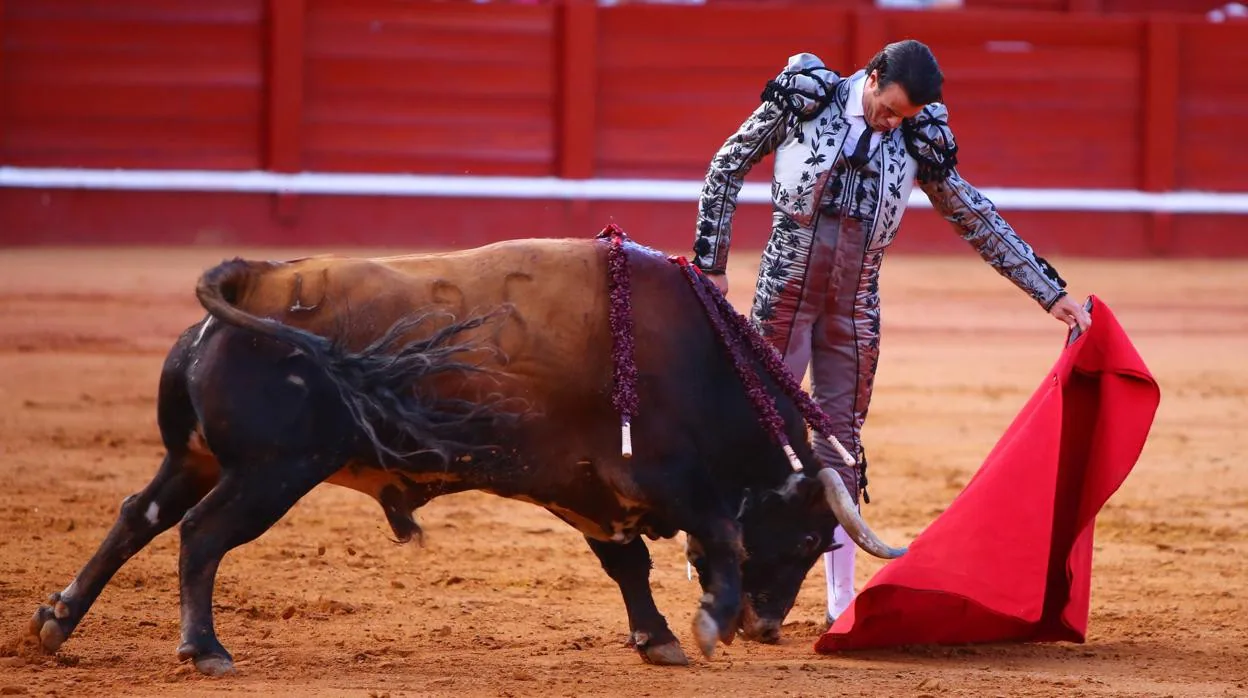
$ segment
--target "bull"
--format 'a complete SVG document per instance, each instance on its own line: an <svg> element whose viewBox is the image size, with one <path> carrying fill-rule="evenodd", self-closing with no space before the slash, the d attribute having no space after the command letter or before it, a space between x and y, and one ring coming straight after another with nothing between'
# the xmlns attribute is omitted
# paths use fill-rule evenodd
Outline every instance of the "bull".
<svg viewBox="0 0 1248 698"><path fill-rule="evenodd" d="M654 601L649 583L650 556L644 541L683 533L703 591L691 630L704 657L738 634L773 643L807 573L842 524L860 548L885 559L904 553L883 543L862 520L840 478L815 460L797 403L755 362L749 367L773 404L782 450L752 401L738 351L736 364L723 339L722 319L691 290L690 268L617 235L610 241L626 266L631 309L622 317L610 291L612 246L601 239L512 240L465 251L370 259L323 256L280 262L229 260L203 273L195 290L208 315L180 335L163 362L156 415L166 455L150 484L124 500L112 529L69 585L37 609L29 628L45 652L54 653L65 643L118 568L160 533L180 522L181 639L176 654L208 676L233 672L233 659L213 630L212 599L217 568L225 553L260 536L311 490L325 481L374 497L400 542L420 537L417 508L443 494L478 490L539 505L578 530L622 593L633 647L651 664L686 665L688 658ZM621 432L621 384L632 391L632 415Z"/></svg>

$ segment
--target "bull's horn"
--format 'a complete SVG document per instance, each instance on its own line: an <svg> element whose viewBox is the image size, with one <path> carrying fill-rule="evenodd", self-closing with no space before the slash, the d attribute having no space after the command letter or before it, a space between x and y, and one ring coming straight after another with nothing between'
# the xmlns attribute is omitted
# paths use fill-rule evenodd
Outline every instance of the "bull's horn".
<svg viewBox="0 0 1248 698"><path fill-rule="evenodd" d="M828 503L841 525L849 536L857 545L870 554L883 559L895 559L906 553L907 548L893 548L884 543L867 525L858 512L852 497L845 486L839 474L833 468L822 468L817 476L823 486Z"/></svg>

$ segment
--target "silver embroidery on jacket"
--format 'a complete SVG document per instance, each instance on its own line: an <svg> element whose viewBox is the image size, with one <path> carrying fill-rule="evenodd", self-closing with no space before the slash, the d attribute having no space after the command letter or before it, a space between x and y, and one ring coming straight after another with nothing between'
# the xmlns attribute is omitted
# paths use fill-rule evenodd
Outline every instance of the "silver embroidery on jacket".
<svg viewBox="0 0 1248 698"><path fill-rule="evenodd" d="M953 156L957 149L944 104L930 104L905 128L885 134L869 162L857 171L845 165L842 150L849 128L843 113L850 79L841 79L810 54L797 54L774 81L779 87L796 86L797 93L760 105L714 155L700 198L693 262L706 270L721 271L726 267L737 195L750 168L770 153L776 153L772 187L772 232L762 255L751 313L752 322L783 352L791 336L809 283L810 259L817 235L859 236L852 255L839 255L829 278L818 280L834 288L855 289L853 301L844 318L830 319L842 324L837 339L853 346L856 374L831 379L855 386L853 405L832 419L846 425L847 449L861 448L859 434L866 415L879 356L880 311L878 277L885 250L895 239L920 169L933 179L917 182L939 213L952 223L987 262L1047 310L1065 293L1055 274L1010 227L990 200L959 176ZM847 242L838 237L838 249L845 249Z"/></svg>

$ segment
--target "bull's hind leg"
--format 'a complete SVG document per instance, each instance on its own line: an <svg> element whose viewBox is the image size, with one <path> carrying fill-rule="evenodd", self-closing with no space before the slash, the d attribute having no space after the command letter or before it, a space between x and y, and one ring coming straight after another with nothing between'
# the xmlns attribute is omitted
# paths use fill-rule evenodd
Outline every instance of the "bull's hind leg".
<svg viewBox="0 0 1248 698"><path fill-rule="evenodd" d="M30 624L30 633L37 637L44 652L54 653L70 636L109 581L123 564L158 535L171 527L213 487L217 477L215 463L184 452L167 454L155 478L141 491L126 498L122 503L119 515L112 528L95 553L65 589L50 596L46 605L38 607Z"/></svg>
<svg viewBox="0 0 1248 698"><path fill-rule="evenodd" d="M244 468L225 466L219 485L186 515L181 527L180 576L181 604L181 642L177 651L180 660L193 660L197 669L204 674L215 676L233 672L233 659L217 638L213 622L212 601L216 573L223 556L232 549L255 539L277 522L295 503L340 466L323 457L250 463Z"/></svg>
<svg viewBox="0 0 1248 698"><path fill-rule="evenodd" d="M688 665L688 659L654 601L649 580L652 561L643 540L637 538L626 544L608 543L587 538L590 547L598 557L605 571L619 586L622 593L629 621L631 643L646 661L659 665Z"/></svg>

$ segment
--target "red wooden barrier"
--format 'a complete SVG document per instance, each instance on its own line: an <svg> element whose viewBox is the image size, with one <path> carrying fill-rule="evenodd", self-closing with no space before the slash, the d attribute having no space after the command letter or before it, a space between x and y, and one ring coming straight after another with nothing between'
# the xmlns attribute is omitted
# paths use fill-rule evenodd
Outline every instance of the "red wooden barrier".
<svg viewBox="0 0 1248 698"><path fill-rule="evenodd" d="M267 25L268 35L266 69L265 161L268 169L277 172L293 173L302 170L303 127L305 0L267 0ZM298 195L280 192L276 197L275 214L283 221L296 222L298 214Z"/></svg>
<svg viewBox="0 0 1248 698"><path fill-rule="evenodd" d="M1248 151L1245 146L1244 124L1248 116L1248 23L1211 24L1192 22L1177 25L1180 46L1175 74L1180 77L1176 103L1179 111L1176 162L1178 170L1175 183L1177 188L1228 191L1248 191L1248 171L1243 164Z"/></svg>
<svg viewBox="0 0 1248 698"><path fill-rule="evenodd" d="M688 8L637 4L600 8L591 0L564 0L535 5L355 0L0 0L0 166L191 169L498 175L566 178L701 178L714 151L758 103L759 92L793 52L812 51L846 74L864 64L885 42L913 35L932 45L945 70L952 125L964 150L963 171L979 186L1248 191L1240 128L1248 109L1248 23L1209 24L1201 16L1140 15L1135 8L1173 8L1163 0L999 0L994 11L879 12L856 0L833 3L727 3ZM0 244L74 240L281 242L297 227L300 240L409 241L414 220L448 244L490 235L571 233L601 226L606 215L639 234L642 223L683 250L696 203L545 201L315 196L252 194L93 192L0 188ZM1093 254L1108 240L1118 252L1194 254L1237 241L1241 217L1037 212L1009 216L1035 225L1061 249ZM933 214L915 211L900 247L941 250L962 245ZM741 211L757 243L766 229L766 207L751 205ZM749 180L767 182L771 162L763 162Z"/></svg>
<svg viewBox="0 0 1248 698"><path fill-rule="evenodd" d="M580 179L592 177L595 171L594 152L595 124L597 120L596 102L593 97L597 93L598 85L597 13L592 0L572 0L562 4L558 25L559 69L561 78L558 91L558 130L560 135L557 152L558 161L557 174L565 178Z"/></svg>
<svg viewBox="0 0 1248 698"><path fill-rule="evenodd" d="M1168 12L1203 13L1224 3L1217 0L964 0L963 7L970 9L1015 10L1090 13L1135 13Z"/></svg>
<svg viewBox="0 0 1248 698"><path fill-rule="evenodd" d="M540 175L555 174L556 129L556 92L561 76L556 68L555 6L545 5L391 2L375 0L312 0L308 2L306 55L305 168L317 171Z"/></svg>
<svg viewBox="0 0 1248 698"><path fill-rule="evenodd" d="M9 0L5 4L3 49L5 109L3 163L29 166L254 168L263 165L259 153L262 32L260 0L178 0L87 3L76 0Z"/></svg>
<svg viewBox="0 0 1248 698"><path fill-rule="evenodd" d="M0 163L4 162L3 152L5 152L6 134L8 90L4 88L4 78L7 74L7 68L8 58L6 54L7 38L7 25L5 21L5 0L0 0Z"/></svg>
<svg viewBox="0 0 1248 698"><path fill-rule="evenodd" d="M279 172L297 172L301 169L303 144L302 140L304 64L305 6L304 0L268 0L268 47L266 79L266 161L267 169Z"/></svg>
<svg viewBox="0 0 1248 698"><path fill-rule="evenodd" d="M965 173L976 182L1004 186L1098 188L1136 188L1140 182L1141 32L1138 20L1028 13L929 13L896 13L888 16L888 37L919 36L932 47L947 77L946 101L949 105L951 126L961 143Z"/></svg>
<svg viewBox="0 0 1248 698"><path fill-rule="evenodd" d="M1015 12L882 12L804 6L801 23L765 4L712 7L625 6L599 9L589 0L542 5L352 2L345 0L156 0L98 4L75 0L7 0L4 6L3 163L32 166L141 167L496 174L581 177L700 177L713 151L755 106L762 86L798 50L813 51L844 73L860 67L886 40L917 35L934 47L948 78L947 99L972 175L996 186L1248 190L1248 171L1236 165L1235 124L1248 107L1248 73L1231 68L1248 63L1248 24L1190 20Z"/></svg>

